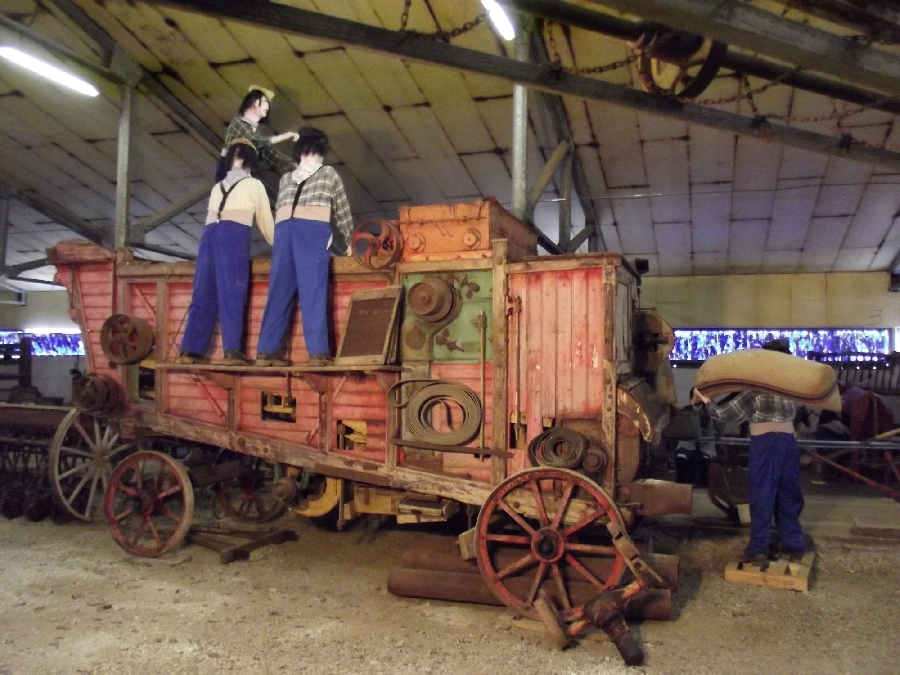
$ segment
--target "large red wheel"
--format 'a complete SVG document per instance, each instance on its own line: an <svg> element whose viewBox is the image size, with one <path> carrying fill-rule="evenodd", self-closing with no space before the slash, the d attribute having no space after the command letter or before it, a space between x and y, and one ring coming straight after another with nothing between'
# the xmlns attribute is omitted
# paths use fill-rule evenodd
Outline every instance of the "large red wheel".
<svg viewBox="0 0 900 675"><path fill-rule="evenodd" d="M611 520L624 528L623 519L618 509L602 488L586 477L571 470L539 467L527 470L510 477L495 488L480 511L476 527L477 560L481 573L498 598L519 614L534 619L542 618L534 603L542 590L560 609L561 618L568 624L583 619L585 603L604 589L620 585L625 568L625 560L607 538L605 524Z"/></svg>
<svg viewBox="0 0 900 675"><path fill-rule="evenodd" d="M105 501L105 513L114 538L121 547L133 554L146 557L156 557L170 550L183 540L187 534L193 518L194 496L189 477L181 464L169 456L155 451L141 451L129 456L118 465L112 474Z"/></svg>

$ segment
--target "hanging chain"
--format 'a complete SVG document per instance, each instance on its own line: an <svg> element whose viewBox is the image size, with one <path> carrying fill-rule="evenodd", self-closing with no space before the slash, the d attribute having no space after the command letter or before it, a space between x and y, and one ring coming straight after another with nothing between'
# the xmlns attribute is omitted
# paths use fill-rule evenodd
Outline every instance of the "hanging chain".
<svg viewBox="0 0 900 675"><path fill-rule="evenodd" d="M406 31L409 18L409 14L412 0L405 0L404 9L401 16L400 31Z"/></svg>
<svg viewBox="0 0 900 675"><path fill-rule="evenodd" d="M625 58L605 65L581 68L570 68L563 66L562 61L556 43L553 29L554 23L549 21L544 23L544 34L546 41L548 51L549 65L553 70L566 72L572 74L579 74L583 75L604 73L624 67L638 60L640 55L636 53Z"/></svg>

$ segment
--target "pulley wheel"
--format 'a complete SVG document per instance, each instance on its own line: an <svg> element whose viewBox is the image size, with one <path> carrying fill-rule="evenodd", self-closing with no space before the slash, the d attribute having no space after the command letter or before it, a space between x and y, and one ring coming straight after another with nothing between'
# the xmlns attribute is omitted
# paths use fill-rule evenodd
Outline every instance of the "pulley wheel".
<svg viewBox="0 0 900 675"><path fill-rule="evenodd" d="M72 400L76 408L93 413L109 413L115 410L122 401L119 385L113 378L105 374L89 374L75 380L72 386Z"/></svg>
<svg viewBox="0 0 900 675"><path fill-rule="evenodd" d="M351 239L350 250L355 260L365 267L375 270L391 268L399 259L402 248L402 239L399 229L390 221L373 219L362 222L356 229Z"/></svg>
<svg viewBox="0 0 900 675"><path fill-rule="evenodd" d="M438 277L428 277L411 286L407 295L407 303L411 311L424 321L428 323L437 323L447 318L453 310L456 297L455 291L450 283Z"/></svg>
<svg viewBox="0 0 900 675"><path fill-rule="evenodd" d="M122 314L114 314L105 321L101 329L100 345L104 354L111 363L122 365L135 364L145 359L152 352L154 341L154 331L147 321L138 317Z"/></svg>

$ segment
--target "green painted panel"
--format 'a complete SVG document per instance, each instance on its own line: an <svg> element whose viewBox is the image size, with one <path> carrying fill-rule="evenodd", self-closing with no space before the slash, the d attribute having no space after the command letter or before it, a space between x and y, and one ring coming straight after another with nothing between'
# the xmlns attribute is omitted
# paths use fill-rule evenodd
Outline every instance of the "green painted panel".
<svg viewBox="0 0 900 675"><path fill-rule="evenodd" d="M409 309L408 303L404 303L401 340L401 356L403 361L466 362L478 362L480 358L481 342L481 332L477 324L480 313L484 312L486 324L486 359L492 359L492 350L490 338L492 329L492 270L473 270L456 272L408 274L403 277L404 296L408 297L409 289L429 277L441 278L453 287L456 305L449 318L437 323L427 323Z"/></svg>

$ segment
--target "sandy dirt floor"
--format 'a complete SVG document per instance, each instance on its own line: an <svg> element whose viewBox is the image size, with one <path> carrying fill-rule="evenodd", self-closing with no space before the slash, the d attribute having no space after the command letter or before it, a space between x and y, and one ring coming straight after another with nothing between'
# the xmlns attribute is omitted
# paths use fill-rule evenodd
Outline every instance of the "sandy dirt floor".
<svg viewBox="0 0 900 675"><path fill-rule="evenodd" d="M722 570L744 545L742 534L657 526L656 550L682 556L681 581L673 621L632 623L646 654L645 666L626 669L612 644L586 641L560 653L538 635L499 624L500 608L393 597L386 590L387 572L422 534L373 521L361 523L348 532L327 532L299 519L284 521L299 533L299 541L256 550L249 560L222 565L214 551L188 545L171 559L153 563L136 562L116 545L103 525L0 520L0 674L65 673L167 674L246 673L332 673L603 674L610 673L763 675L773 673L819 674L892 674L900 671L900 548L835 541L817 542L819 557L809 594L725 583Z"/></svg>

